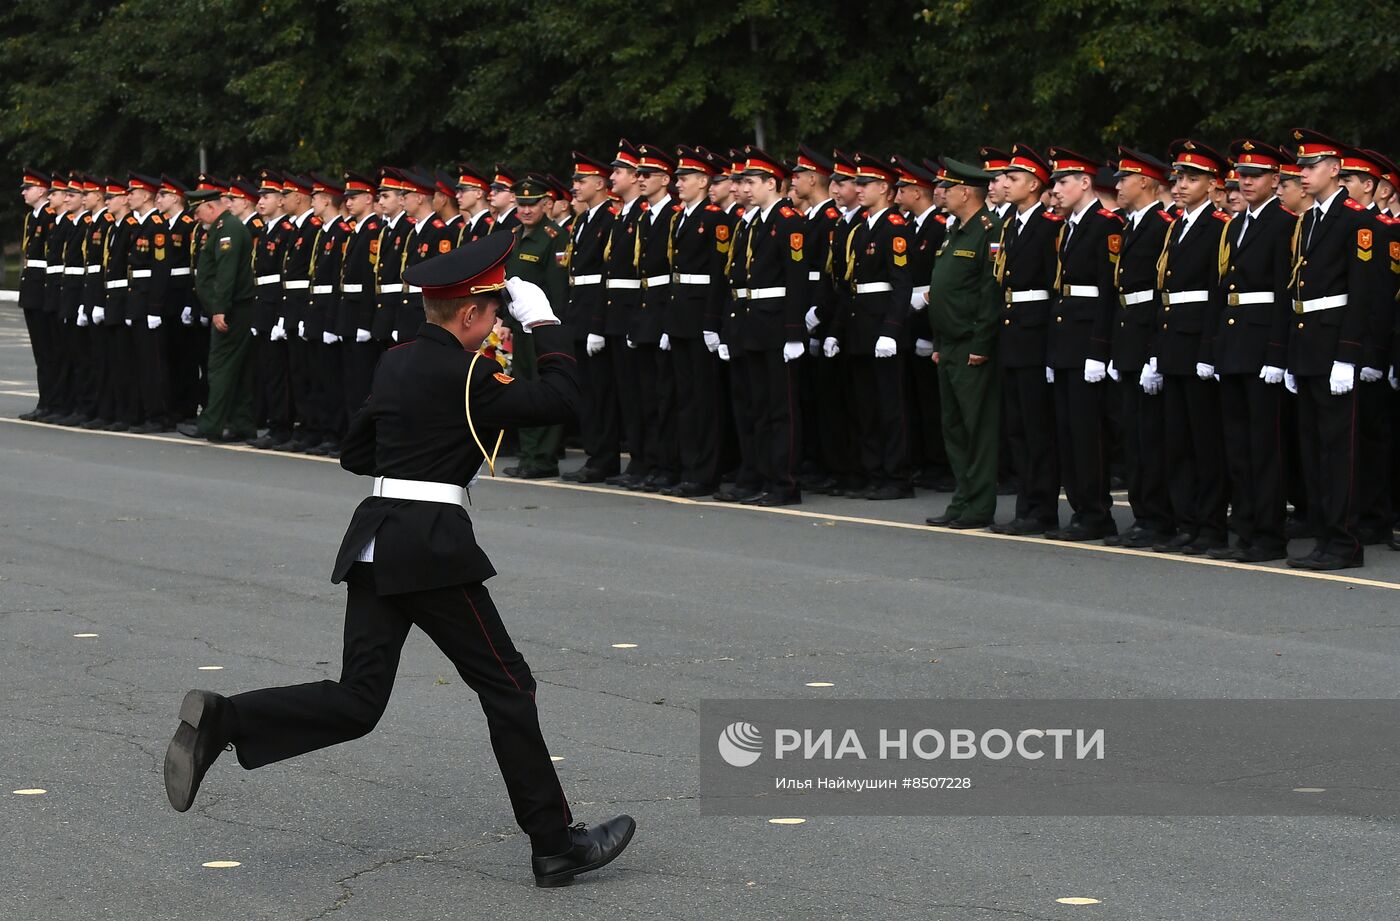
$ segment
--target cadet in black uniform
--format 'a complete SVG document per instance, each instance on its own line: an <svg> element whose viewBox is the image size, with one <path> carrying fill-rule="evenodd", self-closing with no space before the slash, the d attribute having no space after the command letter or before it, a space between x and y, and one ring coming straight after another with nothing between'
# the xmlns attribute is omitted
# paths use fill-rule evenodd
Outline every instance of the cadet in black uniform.
<svg viewBox="0 0 1400 921"><path fill-rule="evenodd" d="M318 456L339 456L340 440L346 429L347 421L344 395L343 339L337 330L339 298L339 284L344 248L354 230L342 214L344 189L339 180L312 174L312 201L319 223L313 240L309 274L311 284L306 323L306 334L310 364L314 380L311 392L310 428L321 435L321 442L306 448L306 453Z"/></svg>
<svg viewBox="0 0 1400 921"><path fill-rule="evenodd" d="M169 281L163 319L166 336L168 383L172 418L192 422L200 404L200 356L195 346L199 339L192 331L198 327L192 256L199 225L185 205L185 198L189 191L182 181L163 174L157 203L168 223Z"/></svg>
<svg viewBox="0 0 1400 921"><path fill-rule="evenodd" d="M355 225L343 251L339 289L341 296L336 332L342 339L343 394L347 416L353 416L368 395L375 365L384 349L384 343L374 340L371 333L376 308L375 293L375 274L380 255L380 236L383 220L373 212L374 181L362 174L347 172L344 177L344 204Z"/></svg>
<svg viewBox="0 0 1400 921"><path fill-rule="evenodd" d="M61 319L61 300L64 278L66 244L74 229L71 217L73 202L68 193L70 181L65 174L54 173L49 191L50 222L44 237L44 279L42 312L49 360L47 392L42 386L40 400L46 404L48 411L39 417L38 421L55 423L70 416L72 412L66 380L69 360L65 332Z"/></svg>
<svg viewBox="0 0 1400 921"><path fill-rule="evenodd" d="M407 215L405 197L414 187L401 170L393 167L385 167L380 170L377 198L382 217L382 223L379 231L375 281L375 311L370 329L373 339L385 348L393 344L398 314L403 302L404 285L402 281L403 253L414 230L414 221Z"/></svg>
<svg viewBox="0 0 1400 921"><path fill-rule="evenodd" d="M621 201L604 246L605 293L590 322L589 335L603 338L604 344L601 348L609 353L620 420L619 430L628 447L630 458L627 468L605 480L608 484L630 488L640 486L646 475L643 451L643 419L636 353L626 343L633 319L641 304L641 278L639 274L640 232L647 205L640 192L637 181L638 154L636 146L621 138L617 155L611 162L611 187ZM590 339L590 350L596 356L600 347L595 339ZM604 394L601 386L596 393L601 400Z"/></svg>
<svg viewBox="0 0 1400 921"><path fill-rule="evenodd" d="M412 266L450 251L455 245L455 234L450 232L447 223L433 211L433 177L405 170L400 174L411 188L405 195L405 204L413 225L400 254L400 274ZM423 321L422 295L416 286L405 283L391 338L398 343L410 341Z"/></svg>
<svg viewBox="0 0 1400 921"><path fill-rule="evenodd" d="M249 770L362 736L372 730L388 704L402 644L416 624L446 653L481 700L495 753L520 826L531 838L535 884L559 887L615 858L628 845L636 824L629 816L619 816L591 828L575 825L538 724L534 678L513 644L483 582L496 572L476 540L463 504L466 488L482 463L482 446L504 427L560 424L575 412L578 396L569 341L540 288L504 278L504 264L515 238L507 232L411 268L407 280L423 287L428 318L413 342L391 350L376 371L372 396L353 421L341 462L348 471L375 477L373 495L358 506L338 554L333 580L348 582L342 679L248 692L229 698L206 691L189 691L180 707L180 724L165 756L167 796L178 811L190 808L205 773L227 743L235 746L239 762ZM474 361L473 352L491 331L503 288L509 292L512 314L528 334L539 338L540 380L519 382L501 373L493 361ZM461 412L464 386L468 387L470 419Z"/></svg>
<svg viewBox="0 0 1400 921"><path fill-rule="evenodd" d="M132 173L128 183L128 194L135 223L126 241L129 284L127 291L126 319L131 327L143 423L132 431L150 433L172 430L175 422L171 417L164 313L171 265L169 226L155 204L154 197L161 184L155 178Z"/></svg>
<svg viewBox="0 0 1400 921"><path fill-rule="evenodd" d="M1222 256L1224 297L1214 332L1214 364L1219 377L1226 464L1230 479L1231 524L1239 539L1235 547L1208 552L1214 558L1246 562L1262 562L1286 558L1285 511L1281 417L1288 328L1292 312L1287 290L1291 264L1291 243L1297 217L1280 206L1276 193L1281 155L1275 148L1253 138L1235 141L1230 148L1246 210L1231 219Z"/></svg>
<svg viewBox="0 0 1400 921"><path fill-rule="evenodd" d="M739 458L732 483L726 483L712 495L717 501L740 502L758 497L762 492L762 479L758 471L754 438L754 416L746 366L743 360L743 332L748 311L747 262L748 237L758 212L751 205L751 185L742 179L745 165L743 152L732 148L730 172L736 202L733 210L727 213L730 226L717 229L728 248L726 270L729 298L728 307L722 320L720 334L721 342L715 353L726 365L731 410Z"/></svg>
<svg viewBox="0 0 1400 921"><path fill-rule="evenodd" d="M311 298L311 266L321 222L312 204L313 182L309 177L287 174L283 177L284 203L292 229L284 235L281 265L283 300L278 323L286 332L287 373L296 426L292 440L283 446L301 452L319 445L323 439L323 426L319 424L315 398L316 366L312 357L312 349L321 345L321 332L309 330L308 323Z"/></svg>
<svg viewBox="0 0 1400 921"><path fill-rule="evenodd" d="M118 215L113 212L113 201L126 195L124 187L114 196L107 180L93 180L102 203L94 213L84 245L85 270L82 294L82 302L88 314L90 324L88 328L91 371L89 382L92 418L80 426L86 429L106 430L115 420L112 380L110 366L112 328L106 325L106 295L104 269L106 261L108 240L117 222Z"/></svg>
<svg viewBox="0 0 1400 921"><path fill-rule="evenodd" d="M19 418L30 421L48 413L50 407L47 402L52 385L50 368L52 348L50 329L43 311L47 261L46 244L53 228L53 214L46 201L51 181L48 174L37 170L27 169L22 173L21 192L26 209L22 226L20 260L19 305L24 317L35 365L39 398L34 410L20 414Z"/></svg>

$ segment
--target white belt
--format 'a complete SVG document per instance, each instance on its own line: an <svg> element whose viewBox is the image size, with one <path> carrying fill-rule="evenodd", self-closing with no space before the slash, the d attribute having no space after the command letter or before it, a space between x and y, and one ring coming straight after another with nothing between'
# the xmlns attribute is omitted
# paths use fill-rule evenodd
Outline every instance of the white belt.
<svg viewBox="0 0 1400 921"><path fill-rule="evenodd" d="M304 290L310 287L310 280L287 280L284 285L285 289L290 290ZM175 274L176 270L172 270L172 275Z"/></svg>
<svg viewBox="0 0 1400 921"><path fill-rule="evenodd" d="M733 291L733 296L737 299L747 299L749 296L749 289L745 288L735 288Z"/></svg>
<svg viewBox="0 0 1400 921"><path fill-rule="evenodd" d="M571 278L571 284L575 286L589 286L599 284L603 282L603 277L601 273L600 274L578 275Z"/></svg>
<svg viewBox="0 0 1400 921"><path fill-rule="evenodd" d="M46 274L62 274L64 270L64 266L60 265L46 265Z"/></svg>
<svg viewBox="0 0 1400 921"><path fill-rule="evenodd" d="M86 274L95 274L101 272L102 266L100 265L87 265L86 268Z"/></svg>
<svg viewBox="0 0 1400 921"><path fill-rule="evenodd" d="M748 299L771 299L785 296L787 292L786 287L767 287L769 288L748 289L747 294Z"/></svg>
<svg viewBox="0 0 1400 921"><path fill-rule="evenodd" d="M169 273L171 277L183 276L187 276L191 274L191 267L186 266L184 267L175 267L171 268Z"/></svg>
<svg viewBox="0 0 1400 921"><path fill-rule="evenodd" d="M129 276L133 279L148 278L152 277L152 269L132 269Z"/></svg>
<svg viewBox="0 0 1400 921"><path fill-rule="evenodd" d="M411 284L406 286L406 292L412 294L417 294L422 292L421 286L411 285Z"/></svg>
<svg viewBox="0 0 1400 921"><path fill-rule="evenodd" d="M1267 291L1261 292L1232 292L1227 295L1227 302L1229 306L1238 306L1264 304L1272 304L1275 300L1275 292Z"/></svg>
<svg viewBox="0 0 1400 921"><path fill-rule="evenodd" d="M128 283L126 279L118 279L114 280L106 281L105 287L107 290L127 288Z"/></svg>
<svg viewBox="0 0 1400 921"><path fill-rule="evenodd" d="M361 293L363 290L363 284L342 284L342 293Z"/></svg>
<svg viewBox="0 0 1400 921"><path fill-rule="evenodd" d="M808 276L808 281L813 282L821 281L822 275L820 271L809 271Z"/></svg>
<svg viewBox="0 0 1400 921"><path fill-rule="evenodd" d="M1305 300L1295 300L1294 305L1295 313L1301 314L1344 306L1348 304L1348 294L1341 294Z"/></svg>
<svg viewBox="0 0 1400 921"><path fill-rule="evenodd" d="M670 284L671 280L671 275L657 275L648 277L642 280L644 288L662 287Z"/></svg>
<svg viewBox="0 0 1400 921"><path fill-rule="evenodd" d="M281 280L280 274L270 274L256 277L255 282L257 286L262 286L277 283Z"/></svg>
<svg viewBox="0 0 1400 921"><path fill-rule="evenodd" d="M606 281L605 287L609 289L615 289L638 290L641 288L641 279L610 279Z"/></svg>
<svg viewBox="0 0 1400 921"><path fill-rule="evenodd" d="M47 268L48 265L47 260L30 258L25 261L25 268Z"/></svg>
<svg viewBox="0 0 1400 921"><path fill-rule="evenodd" d="M1162 303L1166 306L1206 302L1209 298L1209 290L1192 290L1179 292L1162 292Z"/></svg>
<svg viewBox="0 0 1400 921"><path fill-rule="evenodd" d="M325 285L316 285L311 288L311 293L314 295L329 294L334 290L332 285L327 284Z"/></svg>
<svg viewBox="0 0 1400 921"><path fill-rule="evenodd" d="M889 292L893 290L892 284L887 282L858 283L853 290L856 295L863 294Z"/></svg>
<svg viewBox="0 0 1400 921"><path fill-rule="evenodd" d="M921 286L915 286L912 290L912 295L926 294L930 291L931 285L923 285Z"/></svg>
<svg viewBox="0 0 1400 921"><path fill-rule="evenodd" d="M1155 293L1155 289L1147 289L1120 295L1120 302L1123 307L1134 306L1150 301Z"/></svg>
<svg viewBox="0 0 1400 921"><path fill-rule="evenodd" d="M1064 285L1061 290L1062 296L1069 297L1097 297L1099 294L1099 287L1087 285Z"/></svg>
<svg viewBox="0 0 1400 921"><path fill-rule="evenodd" d="M86 268L85 266L79 266L75 267L66 267L62 270L65 275L81 275L85 274Z"/></svg>
<svg viewBox="0 0 1400 921"><path fill-rule="evenodd" d="M378 293L389 294L401 293L403 288L401 283L381 285Z"/></svg>
<svg viewBox="0 0 1400 921"><path fill-rule="evenodd" d="M1006 303L1016 303L1048 301L1050 297L1050 292L1045 289L1028 289L1018 291L1008 290L1006 293Z"/></svg>
<svg viewBox="0 0 1400 921"><path fill-rule="evenodd" d="M711 283L711 276L708 274L696 274L678 273L674 275L674 279L678 284L707 285Z"/></svg>
<svg viewBox="0 0 1400 921"><path fill-rule="evenodd" d="M465 491L463 487L452 484L382 477L375 477L372 495L376 497L433 502L462 506L465 498Z"/></svg>

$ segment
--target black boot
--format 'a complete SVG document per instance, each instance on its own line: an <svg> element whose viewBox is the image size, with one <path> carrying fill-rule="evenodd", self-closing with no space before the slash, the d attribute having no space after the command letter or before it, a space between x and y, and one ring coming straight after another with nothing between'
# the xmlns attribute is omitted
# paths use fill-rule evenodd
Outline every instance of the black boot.
<svg viewBox="0 0 1400 921"><path fill-rule="evenodd" d="M180 723L168 747L164 764L164 775L167 794L172 806L179 812L187 811L191 806L205 773L234 737L234 716L232 707L224 696L209 691L191 690L186 695L180 708Z"/></svg>
<svg viewBox="0 0 1400 921"><path fill-rule="evenodd" d="M570 849L557 855L532 857L532 866L537 887L556 887L570 885L576 875L598 869L613 860L625 850L635 831L636 823L630 816L623 814L589 828L582 823L571 826L569 831L573 844Z"/></svg>

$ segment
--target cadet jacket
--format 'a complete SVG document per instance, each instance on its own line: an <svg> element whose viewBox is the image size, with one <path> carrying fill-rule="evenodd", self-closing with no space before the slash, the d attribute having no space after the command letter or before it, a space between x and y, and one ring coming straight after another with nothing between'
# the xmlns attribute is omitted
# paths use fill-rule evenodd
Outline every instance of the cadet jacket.
<svg viewBox="0 0 1400 921"><path fill-rule="evenodd" d="M888 337L907 348L911 340L907 333L907 319L910 313L913 285L911 227L896 209L890 207L875 217L873 227L869 218L862 218L850 240L851 260L848 270L850 297L847 318L842 330L841 349L846 356L872 357L878 337Z"/></svg>
<svg viewBox="0 0 1400 921"><path fill-rule="evenodd" d="M748 288L747 311L743 325L743 347L752 350L780 349L788 342L807 343L804 316L811 304L808 293L805 218L796 210L780 202L769 206L766 216L761 210L750 226L745 242L744 254ZM906 305L908 299L906 278Z"/></svg>
<svg viewBox="0 0 1400 921"><path fill-rule="evenodd" d="M64 272L66 243L73 230L72 218L68 212L54 213L45 241L45 279L43 309L45 313L58 315L60 310L60 301Z"/></svg>
<svg viewBox="0 0 1400 921"><path fill-rule="evenodd" d="M1127 226L1115 274L1119 306L1112 332L1112 356L1116 369L1133 381L1150 356L1160 301L1158 286L1158 263L1174 218L1160 203L1154 203L1140 218L1136 226Z"/></svg>
<svg viewBox="0 0 1400 921"><path fill-rule="evenodd" d="M633 200L630 208L621 207L609 230L609 235L604 247L605 289L601 314L595 313L591 320L589 332L597 335L624 336L629 335L633 314L641 304L639 223L647 209L647 204L641 197Z"/></svg>
<svg viewBox="0 0 1400 921"><path fill-rule="evenodd" d="M805 259L809 263L808 272L810 307L816 307L819 324L823 318L831 316L835 295L832 272L833 266L832 249L834 236L841 219L841 211L830 198L818 205L806 218Z"/></svg>
<svg viewBox="0 0 1400 921"><path fill-rule="evenodd" d="M60 314L65 323L74 323L77 319L84 287L86 268L85 248L92 221L91 213L84 210L71 216L72 226L68 232L64 250L63 273L61 277Z"/></svg>
<svg viewBox="0 0 1400 921"><path fill-rule="evenodd" d="M603 317L605 306L605 280L606 270L604 254L612 227L617 215L617 208L605 200L591 211L579 216L571 228L566 251L566 266L569 278L569 300L562 310L556 305L556 312L577 340L585 338L589 333L602 334L593 328L594 317Z"/></svg>
<svg viewBox="0 0 1400 921"><path fill-rule="evenodd" d="M455 247L456 231L435 214L425 220L414 224L412 232L408 234L400 257L400 279L404 269L450 251ZM396 314L394 330L397 342L405 342L413 337L424 320L423 300L420 288L405 284L401 303Z"/></svg>
<svg viewBox="0 0 1400 921"><path fill-rule="evenodd" d="M460 246L480 239L492 231L495 221L494 217L489 210L485 209L472 218L463 218L462 224L458 226L457 246Z"/></svg>
<svg viewBox="0 0 1400 921"><path fill-rule="evenodd" d="M254 278L252 274L252 250L254 243L249 227L226 210L210 227L206 240L200 248L198 270L196 277L197 292L205 314L211 318L222 314L232 326L247 323L253 308L255 296Z"/></svg>
<svg viewBox="0 0 1400 921"><path fill-rule="evenodd" d="M746 249L750 221L745 219L744 209L736 207L722 215L727 224L721 224L715 231L727 248L725 270L728 299L719 330L721 341L735 351L741 347L743 321L747 311L747 275L742 255Z"/></svg>
<svg viewBox="0 0 1400 921"><path fill-rule="evenodd" d="M378 260L375 273L376 283L376 309L370 330L375 341L385 341L390 339L396 323L398 311L403 301L402 266L403 253L414 230L415 224L406 213L400 213L396 219L384 221L379 234Z"/></svg>
<svg viewBox="0 0 1400 921"><path fill-rule="evenodd" d="M1368 313L1362 366L1388 371L1392 347L1392 336L1396 318L1396 274L1392 273L1390 253L1392 241L1397 239L1397 221L1378 209L1373 203L1363 212L1372 223L1374 241L1371 248L1372 282L1373 290L1368 297Z"/></svg>
<svg viewBox="0 0 1400 921"><path fill-rule="evenodd" d="M37 213L32 209L26 209L22 228L21 269L18 296L21 310L42 310L43 306L47 261L46 244L52 233L54 212L45 205L40 207Z"/></svg>
<svg viewBox="0 0 1400 921"><path fill-rule="evenodd" d="M719 206L707 202L697 204L687 216L683 209L676 219L672 233L672 292L671 311L665 329L672 339L699 339L705 331L719 333L729 294L724 269L728 251L728 240L720 240L716 232L721 227L729 227L725 215Z"/></svg>
<svg viewBox="0 0 1400 921"><path fill-rule="evenodd" d="M1318 220L1321 209L1316 204L1302 216L1295 242L1289 288L1295 314L1289 334L1287 369L1298 375L1329 375L1334 362L1353 363L1360 369L1364 356L1362 341L1369 315L1367 299L1373 288L1374 231L1361 206L1342 189L1334 193L1324 219Z"/></svg>
<svg viewBox="0 0 1400 921"><path fill-rule="evenodd" d="M337 216L332 222L318 226L312 242L312 251L309 273L311 281L309 306L306 315L306 338L312 343L324 343L323 333L328 332L338 336L339 279L346 245L353 231L349 223L342 217Z"/></svg>
<svg viewBox="0 0 1400 921"><path fill-rule="evenodd" d="M854 259L854 238L866 215L865 208L857 208L854 214L840 217L832 229L828 248L826 273L829 283L824 297L816 298L818 325L809 335L822 340L829 336L841 339L848 323L851 308L852 294L849 280L853 271Z"/></svg>
<svg viewBox="0 0 1400 921"><path fill-rule="evenodd" d="M1230 220L1221 261L1226 267L1222 281L1224 296L1220 313L1214 324L1214 363L1217 373L1257 375L1263 365L1284 368L1287 358L1287 337L1289 320L1293 315L1287 289L1291 265L1291 244L1297 218L1274 198L1262 208L1257 218L1250 218L1244 230L1246 214L1237 214Z"/></svg>
<svg viewBox="0 0 1400 921"><path fill-rule="evenodd" d="M193 269L194 244L201 226L186 209L169 221L167 260L169 264L169 282L165 304L164 316L167 322L178 323L185 307L191 307L195 304Z"/></svg>
<svg viewBox="0 0 1400 921"><path fill-rule="evenodd" d="M928 315L936 349L965 344L969 354L993 356L998 336L996 325L1004 298L995 279L992 246L998 232L996 223L984 206L965 223L958 221L947 235L935 259L930 285Z"/></svg>
<svg viewBox="0 0 1400 921"><path fill-rule="evenodd" d="M533 335L538 365L538 380L511 379L491 360L482 358L472 367L472 357L448 331L425 322L413 341L389 349L377 364L369 398L353 418L343 444L341 467L358 474L467 485L484 460L476 442L492 446L500 429L562 424L576 418L580 390L568 331L559 326L535 327ZM341 581L372 536L376 539L374 569L378 593L385 595L484 581L496 572L476 540L470 516L462 507L445 503L370 497L362 501L355 511L333 568L333 582ZM471 372L470 402L477 439L472 436L462 405L469 368Z"/></svg>
<svg viewBox="0 0 1400 921"><path fill-rule="evenodd" d="M89 224L83 245L85 270L83 277L81 301L87 308L90 316L94 307L103 306L105 315L106 295L103 272L107 238L115 224L115 219L111 211L104 207L94 216Z"/></svg>
<svg viewBox="0 0 1400 921"><path fill-rule="evenodd" d="M281 266L283 301L278 316L289 338L298 335L298 325L305 322L309 306L311 292L310 270L316 239L321 223L315 214L307 213L304 218L288 218L292 228L283 238Z"/></svg>
<svg viewBox="0 0 1400 921"><path fill-rule="evenodd" d="M1107 364L1110 359L1110 328L1118 307L1117 292L1113 282L1115 269L1123 242L1123 221L1111 211L1092 205L1081 216L1077 225L1071 229L1071 218L1066 218L1061 225L1057 282L1058 298L1054 305L1054 320L1047 334L1047 367L1083 370L1086 360L1093 359Z"/></svg>
<svg viewBox="0 0 1400 921"><path fill-rule="evenodd" d="M258 337L266 337L269 331L276 323L281 313L283 296L281 272L283 253L286 242L295 231L294 225L286 217L279 217L273 222L264 225L260 236L254 236L253 265L256 305L251 326L258 331Z"/></svg>
<svg viewBox="0 0 1400 921"><path fill-rule="evenodd" d="M1164 374L1195 375L1197 363L1213 364L1213 337L1222 299L1219 281L1221 270L1220 260L1224 237L1230 216L1207 203L1187 229L1185 214L1171 226L1159 266L1159 283L1161 298L1152 348L1159 372Z"/></svg>
<svg viewBox="0 0 1400 921"><path fill-rule="evenodd" d="M934 258L946 235L946 216L932 208L920 224L916 215L908 216L912 233L910 269L914 285L911 292L911 311L908 321L908 336L915 340L932 341L933 337L924 299L929 289L928 281L931 277Z"/></svg>
<svg viewBox="0 0 1400 921"><path fill-rule="evenodd" d="M513 206L504 216L496 218L493 214L491 222L485 232L487 233L513 231L521 225L516 209Z"/></svg>
<svg viewBox="0 0 1400 921"><path fill-rule="evenodd" d="M128 213L114 222L104 241L102 258L104 265L102 277L105 294L104 326L124 325L127 317L127 304L129 284L127 259L130 247L129 237L138 222Z"/></svg>
<svg viewBox="0 0 1400 921"><path fill-rule="evenodd" d="M128 215L129 231L127 238L127 263L129 280L126 316L138 328L144 324L147 317L163 317L169 279L170 253L169 225L161 213L154 208L139 221L132 215Z"/></svg>
<svg viewBox="0 0 1400 921"><path fill-rule="evenodd" d="M340 293L341 303L336 328L337 333L351 343L355 342L358 329L370 331L374 323L376 267L380 257L380 238L383 222L377 215L368 214L350 232L341 265Z"/></svg>
<svg viewBox="0 0 1400 921"><path fill-rule="evenodd" d="M1004 290L1004 305L1001 315L998 355L1002 366L1010 368L1044 367L1047 363L1049 317L1058 295L1054 292L1058 261L1057 243L1065 221L1059 216L1038 203L1029 209L1023 221L1013 208L1001 226L999 248L995 261L997 276Z"/></svg>
<svg viewBox="0 0 1400 921"><path fill-rule="evenodd" d="M673 292L670 257L673 233L682 208L672 199L668 198L659 204L649 204L646 213L640 218L636 238L638 246L638 272L641 278L641 306L634 312L627 334L634 344L658 345L669 318Z"/></svg>

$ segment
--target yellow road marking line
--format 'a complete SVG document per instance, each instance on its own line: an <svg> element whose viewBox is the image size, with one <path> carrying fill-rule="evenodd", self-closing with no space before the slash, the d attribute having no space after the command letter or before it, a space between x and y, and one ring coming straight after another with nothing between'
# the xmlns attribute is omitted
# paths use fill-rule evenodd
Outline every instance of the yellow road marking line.
<svg viewBox="0 0 1400 921"><path fill-rule="evenodd" d="M764 508L621 490L615 488L547 480L506 479L499 481L515 486L566 490L692 506L709 509L771 514L808 519L821 523L836 522L913 531L950 537L1028 543L1044 549L1063 550L1136 557L1164 562L1221 568L1236 571L1247 571L1389 590L1400 590L1400 583L1341 574L1237 562L1097 544L1054 541L1034 536L999 534L984 530L961 530L929 526L925 524L812 511L788 507ZM139 439L177 445L235 451L296 460L338 464L338 459L287 452L266 451L239 444L220 444L177 436L99 431L57 426L0 416L0 422L78 434ZM486 477L480 482L490 482L492 478Z"/></svg>

